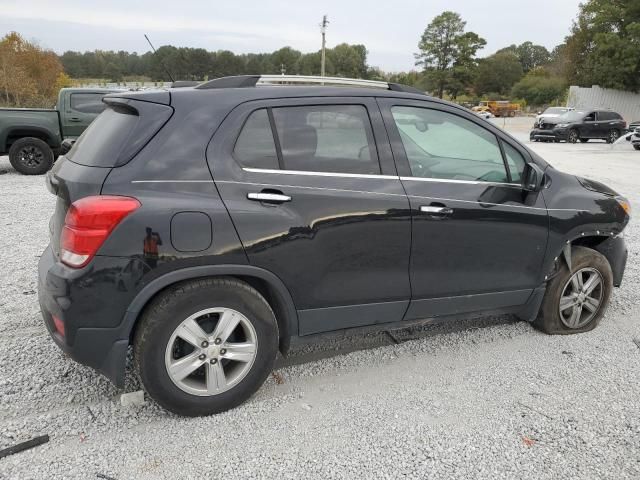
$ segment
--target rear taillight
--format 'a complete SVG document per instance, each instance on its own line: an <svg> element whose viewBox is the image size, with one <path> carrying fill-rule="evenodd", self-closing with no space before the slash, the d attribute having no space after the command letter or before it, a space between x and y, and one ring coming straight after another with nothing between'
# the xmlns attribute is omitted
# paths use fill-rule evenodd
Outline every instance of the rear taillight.
<svg viewBox="0 0 640 480"><path fill-rule="evenodd" d="M72 203L66 215L65 222L61 235L60 243L61 249L61 261L72 268L80 268L88 264L103 243L116 226L128 215L141 206L140 202L135 198L119 196L89 196Z"/></svg>
<svg viewBox="0 0 640 480"><path fill-rule="evenodd" d="M57 332L57 333L63 337L65 336L65 325L63 321L58 317L54 315L52 315L53 323L54 321L54 326Z"/></svg>

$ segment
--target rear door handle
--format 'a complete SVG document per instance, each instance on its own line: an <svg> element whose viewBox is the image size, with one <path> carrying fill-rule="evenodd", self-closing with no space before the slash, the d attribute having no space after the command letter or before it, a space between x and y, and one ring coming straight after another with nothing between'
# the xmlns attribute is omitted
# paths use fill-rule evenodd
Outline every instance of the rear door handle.
<svg viewBox="0 0 640 480"><path fill-rule="evenodd" d="M246 197L250 200L265 202L276 203L282 203L291 201L291 197L287 195L275 193L260 192L258 193L248 193Z"/></svg>
<svg viewBox="0 0 640 480"><path fill-rule="evenodd" d="M451 208L440 206L421 206L420 211L431 215L438 216L448 216L453 213L453 209Z"/></svg>

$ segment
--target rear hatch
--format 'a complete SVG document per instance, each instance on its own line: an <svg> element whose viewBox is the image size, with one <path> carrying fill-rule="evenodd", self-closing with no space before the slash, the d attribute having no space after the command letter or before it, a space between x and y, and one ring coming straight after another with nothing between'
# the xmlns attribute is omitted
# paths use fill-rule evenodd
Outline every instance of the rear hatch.
<svg viewBox="0 0 640 480"><path fill-rule="evenodd" d="M72 149L55 163L54 167L47 175L46 183L48 188L57 198L56 208L49 225L51 246L57 259L60 253L60 236L68 209L72 203L84 197L100 194L105 180L112 169L123 166L133 159L137 154L161 129L174 112L170 105L169 93L157 91L138 94L125 93L126 98L120 94L105 97L103 101L107 104L107 108L99 115L77 140Z"/></svg>

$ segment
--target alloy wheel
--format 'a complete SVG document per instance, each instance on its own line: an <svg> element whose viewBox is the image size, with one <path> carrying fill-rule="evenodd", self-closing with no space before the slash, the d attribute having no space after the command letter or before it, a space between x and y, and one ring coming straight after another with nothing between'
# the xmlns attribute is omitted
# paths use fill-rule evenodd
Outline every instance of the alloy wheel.
<svg viewBox="0 0 640 480"><path fill-rule="evenodd" d="M178 325L170 338L165 351L165 367L170 378L177 387L188 393L199 396L213 396L224 392L234 387L249 373L256 357L258 345L256 331L248 318L239 312L228 308L209 308L198 312L190 316Z"/></svg>
<svg viewBox="0 0 640 480"><path fill-rule="evenodd" d="M617 130L613 129L612 129L609 134L609 142L611 143L615 143L619 137L619 133Z"/></svg>
<svg viewBox="0 0 640 480"><path fill-rule="evenodd" d="M44 154L39 148L29 145L22 148L18 151L18 158L21 164L29 168L34 168L40 165L44 160Z"/></svg>
<svg viewBox="0 0 640 480"><path fill-rule="evenodd" d="M559 308L560 319L567 328L574 329L578 329L583 327L589 323L595 316L601 307L604 293L602 275L596 269L590 268L583 268L572 275L564 286L560 299Z"/></svg>
<svg viewBox="0 0 640 480"><path fill-rule="evenodd" d="M572 143L576 143L579 139L578 132L574 130L571 130L569 133L569 142Z"/></svg>

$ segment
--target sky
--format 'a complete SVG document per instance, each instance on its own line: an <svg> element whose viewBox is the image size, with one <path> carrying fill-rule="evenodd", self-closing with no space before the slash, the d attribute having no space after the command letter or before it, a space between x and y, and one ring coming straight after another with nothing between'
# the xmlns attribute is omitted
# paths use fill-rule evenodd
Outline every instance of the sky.
<svg viewBox="0 0 640 480"><path fill-rule="evenodd" d="M305 52L319 51L321 42L319 25L324 14L328 14L327 47L341 43L364 44L369 52L368 63L388 71L406 71L414 68L414 54L423 31L434 17L446 10L456 11L467 23L467 30L476 32L488 42L480 56L486 56L505 46L531 41L551 49L564 40L578 11L579 0L399 0L392 1L326 0L317 3L306 0L253 0L233 1L207 0L105 0L0 0L0 34L16 31L25 37L59 53L69 50L122 50L143 53L150 49L142 34L147 33L156 47L167 44L213 50L226 49L237 53L270 52L286 45Z"/></svg>

